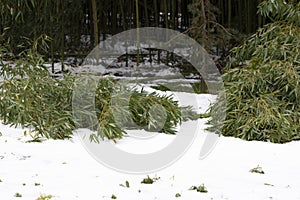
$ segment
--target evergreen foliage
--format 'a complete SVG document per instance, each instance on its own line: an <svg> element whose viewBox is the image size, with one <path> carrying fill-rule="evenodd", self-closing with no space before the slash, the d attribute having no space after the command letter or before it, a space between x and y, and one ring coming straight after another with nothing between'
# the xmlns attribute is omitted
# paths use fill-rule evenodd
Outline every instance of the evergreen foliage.
<svg viewBox="0 0 300 200"><path fill-rule="evenodd" d="M0 118L3 123L12 125L32 128L32 130L35 134L34 138L36 141L40 137L59 139L68 138L72 136L72 131L77 127L78 122L74 120L72 110L73 93L76 76L67 73L63 77L57 78L52 77L44 64L43 57L37 52L38 44L34 41L32 49L23 51L17 56L10 54L9 59L12 61L5 61L5 57L9 54L9 50L2 46L0 56L1 67L0 70ZM126 85L119 86L114 79L104 78L99 81L95 94L95 106L98 125L90 124L88 119L93 113L85 113L84 118L85 122L84 126L93 130L97 130L97 134L91 136L91 140L98 142L100 138L117 139L121 138L126 133L124 129L144 129L148 131L158 131L170 134L175 134L177 125L188 119L197 119L200 115L192 111L191 107L180 107L176 101L170 96L160 95L156 93L148 93L142 90L133 89ZM129 109L125 109L122 103L124 100L121 94L131 94L129 104ZM115 120L116 116L120 116L125 125L121 127ZM118 103L113 104L112 100L118 99ZM89 107L94 105L86 104Z"/></svg>
<svg viewBox="0 0 300 200"><path fill-rule="evenodd" d="M0 34L5 33L5 38L11 45L13 52L19 52L17 46L23 42L23 36L35 40L40 34L45 34L52 38L50 45L50 50L44 53L52 62L64 61L67 58L75 56L74 63L79 64L84 57L93 49L98 42L106 39L111 35L134 28L141 27L158 27L169 28L180 31L185 31L192 27L191 35L198 41L202 40L204 44L210 52L209 45L216 45L214 48L222 54L230 48L234 40L238 42L238 33L231 37L222 30L221 25L227 28L232 28L237 30L242 33L251 33L259 26L263 24L263 20L257 18L255 14L256 6L261 0L230 0L226 1L222 0L165 0L161 1L155 0L120 0L116 1L106 0L93 0L87 1L83 0L69 1L37 0L2 0L0 3ZM205 2L203 6L199 4L201 1ZM203 7L205 13L201 12ZM206 14L203 19L202 14ZM202 34L198 34L201 30Z"/></svg>
<svg viewBox="0 0 300 200"><path fill-rule="evenodd" d="M42 56L31 50L28 50L21 53L26 56L17 58L10 62L1 60L0 76L4 79L0 81L0 96L1 100L0 105L0 117L3 123L17 126L20 125L33 128L36 133L36 137L43 136L48 138L61 139L70 137L74 128L74 124L72 119L71 106L71 102L73 78L67 75L64 79L56 79L51 77L48 71L48 69L43 66L43 61Z"/></svg>
<svg viewBox="0 0 300 200"><path fill-rule="evenodd" d="M300 12L300 4L293 1L274 0L262 2L259 7L259 13L264 16L270 17L274 22L266 25L250 37L240 46L231 50L230 61L227 66L227 70L223 76L225 91L220 94L215 105L211 107L212 118L210 122L212 126L211 130L220 130L219 133L228 136L238 137L247 140L254 140L269 141L277 143L282 143L300 139L300 101L299 97L300 91L300 56L300 19L298 16ZM226 105L226 118L223 122L219 119L217 111L219 108Z"/></svg>

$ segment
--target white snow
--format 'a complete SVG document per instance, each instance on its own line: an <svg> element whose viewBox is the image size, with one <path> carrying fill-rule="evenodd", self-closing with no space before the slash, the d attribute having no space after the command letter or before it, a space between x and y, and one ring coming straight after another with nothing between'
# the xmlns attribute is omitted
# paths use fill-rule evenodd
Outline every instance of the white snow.
<svg viewBox="0 0 300 200"><path fill-rule="evenodd" d="M228 137L221 137L212 153L202 161L198 159L201 147L207 134L215 134L204 131L207 119L199 119L197 122L201 128L193 144L183 157L171 166L154 174L149 174L150 177L159 177L161 178L152 184L147 185L140 182L148 175L133 175L120 173L105 167L92 158L81 144L79 137L75 135L71 140L47 140L41 143L25 143L32 138L24 135L24 129L10 127L6 125L0 124L0 166L0 200L20 199L25 200L36 200L41 194L52 195L54 200L83 200L110 199L113 194L120 200L168 200L177 199L187 200L210 199L248 200L267 199L279 199L285 200L300 199L300 160L298 156L300 149L300 142L292 142L284 144L276 144L254 141L250 142ZM133 130L129 132L133 137L126 137L118 142L118 148L132 152L147 153L162 148L177 136L156 134L145 140L135 140L133 135L141 130ZM209 95L196 95L199 105L193 105L201 112L205 112L210 102L214 100L215 96ZM180 104L189 104L192 94L182 93L175 93L179 98L185 100ZM191 186L197 186L204 184L209 193L204 193L188 190ZM249 171L259 165L266 174L249 173ZM120 184L125 185L126 180L131 184L129 188L120 186ZM14 197L16 193L22 194L20 198ZM181 197L175 198L176 193L181 193Z"/></svg>

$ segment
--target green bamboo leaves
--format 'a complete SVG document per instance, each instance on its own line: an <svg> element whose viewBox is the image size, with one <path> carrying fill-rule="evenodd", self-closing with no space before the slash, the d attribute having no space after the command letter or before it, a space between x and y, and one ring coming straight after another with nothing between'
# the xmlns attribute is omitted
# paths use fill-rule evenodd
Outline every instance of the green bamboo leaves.
<svg viewBox="0 0 300 200"><path fill-rule="evenodd" d="M258 9L258 13L265 17L268 17L273 20L278 21L284 21L290 23L296 24L298 27L300 24L300 14L299 12L300 6L299 2L291 0L273 0L271 1L264 1L259 5Z"/></svg>
<svg viewBox="0 0 300 200"><path fill-rule="evenodd" d="M220 134L237 137L247 140L254 140L269 141L277 143L282 143L300 139L300 101L299 97L300 89L300 71L299 67L300 57L300 27L296 24L294 20L284 20L271 23L260 29L239 47L233 49L230 58L231 62L228 62L227 71L223 76L225 84L225 92L220 95L215 105L211 107L212 115L212 119L210 122L213 130L218 127L222 127ZM281 0L274 0L278 4L271 5L265 0L260 6L260 13L269 13L268 15L276 16L276 19L282 19L286 14L282 10L294 4L283 3ZM227 106L226 111L227 115L224 124L218 123L217 108L223 105L226 100ZM300 6L292 7L299 13Z"/></svg>
<svg viewBox="0 0 300 200"><path fill-rule="evenodd" d="M14 125L21 125L24 127L33 127L36 137L43 136L48 138L61 139L71 136L74 125L72 118L71 107L72 81L72 77L67 77L63 80L55 79L50 76L46 69L34 65L29 61L24 61L23 59L22 64L13 66L13 64L9 63L5 64L1 69L1 74L6 74L4 80L0 82L0 94L1 98L0 107L0 118L4 123ZM23 73L17 73L21 71Z"/></svg>
<svg viewBox="0 0 300 200"><path fill-rule="evenodd" d="M92 129L97 130L97 134L91 134L90 139L95 142L99 142L99 139L109 138L114 140L122 138L126 134L125 130L134 129L143 129L152 132L161 132L169 134L176 134L176 127L186 120L194 120L199 118L199 115L189 107L179 107L178 102L173 99L173 96L167 95L160 95L157 93L148 93L142 90L133 89L123 85L120 87L113 79L100 79L99 84L96 90L95 99L95 104L98 126L91 128L95 124L89 124L88 127ZM89 115L88 113L85 118L88 119ZM130 94L129 98L126 94ZM118 103L114 103L115 100Z"/></svg>
<svg viewBox="0 0 300 200"><path fill-rule="evenodd" d="M3 62L0 71L0 76L4 79L0 81L0 118L3 123L17 126L30 127L36 133L34 139L37 140L41 137L60 139L68 138L72 136L72 131L77 127L78 121L74 121L72 110L72 97L76 76L67 74L62 77L58 78L51 77L48 69L43 66L43 59L37 52L28 50L21 54L26 56L9 62ZM175 134L177 126L186 120L192 119L196 119L200 116L189 107L180 107L177 101L173 100L173 96L161 95L157 93L148 93L142 90L133 89L126 85L118 85L116 80L104 78L98 81L95 94L80 93L84 96L91 95L94 99L95 105L91 105L90 102L80 102L87 107L87 113L80 113L81 123L84 127L96 131L96 134L91 135L91 141L98 142L102 139L106 138L115 140L121 138L126 134L125 130L132 129L144 129L148 131L162 132L169 134ZM122 94L130 94L129 102L126 106L126 98ZM90 119L96 115L96 123ZM121 127L117 120L124 122ZM84 98L77 98L83 101ZM117 99L117 103L112 102Z"/></svg>

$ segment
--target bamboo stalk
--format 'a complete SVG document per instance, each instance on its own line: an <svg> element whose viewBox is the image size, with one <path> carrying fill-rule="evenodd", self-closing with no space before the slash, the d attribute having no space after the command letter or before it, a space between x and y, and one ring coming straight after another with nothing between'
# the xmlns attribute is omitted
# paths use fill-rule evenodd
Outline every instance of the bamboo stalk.
<svg viewBox="0 0 300 200"><path fill-rule="evenodd" d="M98 24L97 9L97 5L96 0L91 0L92 4L92 9L93 21L94 37L94 47L98 45L99 43L99 37Z"/></svg>
<svg viewBox="0 0 300 200"><path fill-rule="evenodd" d="M53 19L54 21L52 14L54 13L50 12L50 34L51 40L50 44L51 58L51 65L52 73L56 72L55 71L54 66L54 50L53 43L54 39L53 28Z"/></svg>
<svg viewBox="0 0 300 200"><path fill-rule="evenodd" d="M117 32L117 14L118 16L117 9L117 3L115 1L111 1L112 3L112 34L116 34Z"/></svg>
<svg viewBox="0 0 300 200"><path fill-rule="evenodd" d="M61 27L61 71L65 71L64 63L65 55L65 31L64 27L65 29L64 22L64 15L62 11ZM61 9L63 12L64 8L64 2L66 1L61 1Z"/></svg>
<svg viewBox="0 0 300 200"><path fill-rule="evenodd" d="M147 0L144 0L144 5L145 15L146 23L146 27L149 27L149 18L148 11Z"/></svg>
<svg viewBox="0 0 300 200"><path fill-rule="evenodd" d="M171 3L171 8L172 16L171 14L172 22L172 29L174 29L175 31L176 27L175 19L176 5L176 0L172 0Z"/></svg>
<svg viewBox="0 0 300 200"><path fill-rule="evenodd" d="M164 6L165 20L165 28L169 28L168 12L168 7L167 0L163 0Z"/></svg>
<svg viewBox="0 0 300 200"><path fill-rule="evenodd" d="M135 3L136 9L136 23L137 39L137 66L139 66L140 60L140 42L139 27L139 9L138 0L135 0L136 4Z"/></svg>
<svg viewBox="0 0 300 200"><path fill-rule="evenodd" d="M232 9L231 5L232 7L231 2L232 4L231 0L228 0L228 6L227 4L228 8L228 15L227 13L228 17L228 28L231 28L231 19L232 13Z"/></svg>
<svg viewBox="0 0 300 200"><path fill-rule="evenodd" d="M157 0L154 0L154 9L155 21L156 27L159 27L159 13L157 4Z"/></svg>
<svg viewBox="0 0 300 200"><path fill-rule="evenodd" d="M123 6L122 0L119 0L120 9L122 17L122 24L123 30L126 30L126 25L125 22L126 24L125 18L126 18Z"/></svg>

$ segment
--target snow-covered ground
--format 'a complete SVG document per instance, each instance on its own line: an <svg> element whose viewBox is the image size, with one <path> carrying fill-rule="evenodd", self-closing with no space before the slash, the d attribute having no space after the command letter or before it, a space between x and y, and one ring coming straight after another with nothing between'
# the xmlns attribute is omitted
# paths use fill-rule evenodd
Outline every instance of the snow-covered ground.
<svg viewBox="0 0 300 200"><path fill-rule="evenodd" d="M135 175L120 173L106 167L94 160L81 144L80 138L76 135L71 140L48 140L41 143L25 143L32 138L28 134L24 137L24 129L11 127L0 124L0 181L0 200L10 200L15 199L34 200L43 195L52 195L51 199L64 200L84 200L111 199L115 197L121 200L166 200L179 199L186 200L213 199L248 200L265 199L279 199L285 200L300 199L300 160L298 156L300 149L300 142L294 142L283 144L275 144L263 142L249 141L226 137L221 137L211 154L203 160L199 160L199 152L207 134L214 134L205 131L207 119L200 119L196 122L184 122L188 123L197 123L201 127L193 144L183 157L171 166L153 174L149 174L150 178L161 177L152 184L142 184L141 181L148 175ZM155 138L148 141L148 147L153 148L166 145L166 141L171 141L177 136L157 134ZM140 152L142 147L129 138L119 140L119 148ZM202 113L206 110L210 102L215 97L210 95L196 95ZM203 193L188 189L192 186L198 186L203 184L207 188L208 193ZM249 171L259 165L265 174L253 173ZM190 94L177 93L186 98L185 102L189 102ZM126 188L126 180L130 185ZM17 193L23 197L15 197Z"/></svg>

